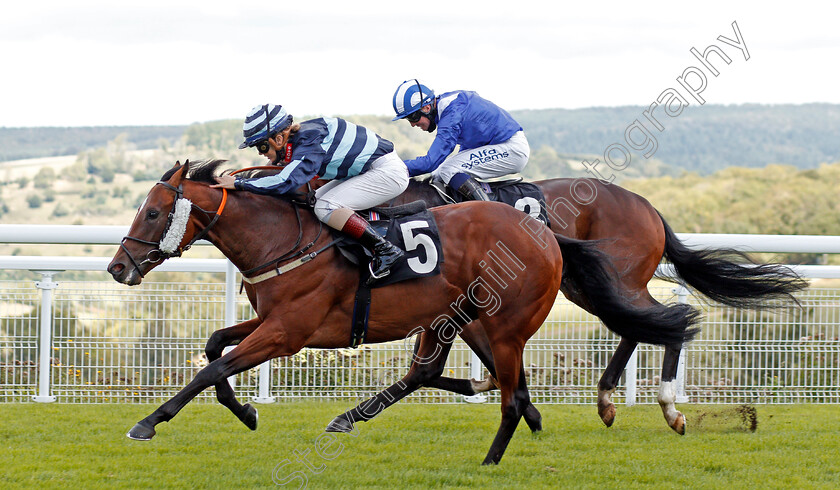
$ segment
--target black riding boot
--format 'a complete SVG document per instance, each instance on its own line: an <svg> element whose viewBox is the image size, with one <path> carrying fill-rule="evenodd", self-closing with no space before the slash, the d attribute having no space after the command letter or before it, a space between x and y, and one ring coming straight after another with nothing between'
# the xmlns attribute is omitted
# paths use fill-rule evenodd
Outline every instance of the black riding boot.
<svg viewBox="0 0 840 490"><path fill-rule="evenodd" d="M483 189L480 183L470 176L457 190L461 195L468 199L480 201L491 201Z"/></svg>
<svg viewBox="0 0 840 490"><path fill-rule="evenodd" d="M404 256L404 252L398 247L394 245L376 232L366 220L357 214L353 214L349 219L342 230L357 239L361 245L373 253L373 257L369 265L370 274L372 279L380 279L385 277L390 273L390 269L398 260Z"/></svg>

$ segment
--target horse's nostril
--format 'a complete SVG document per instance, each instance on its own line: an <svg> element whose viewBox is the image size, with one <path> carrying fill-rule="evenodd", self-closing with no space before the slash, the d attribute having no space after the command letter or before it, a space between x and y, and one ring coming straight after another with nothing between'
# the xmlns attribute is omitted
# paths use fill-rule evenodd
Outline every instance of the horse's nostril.
<svg viewBox="0 0 840 490"><path fill-rule="evenodd" d="M119 263L115 263L117 264L113 264L107 269L109 273L113 274L112 275L121 273L124 269L124 265Z"/></svg>

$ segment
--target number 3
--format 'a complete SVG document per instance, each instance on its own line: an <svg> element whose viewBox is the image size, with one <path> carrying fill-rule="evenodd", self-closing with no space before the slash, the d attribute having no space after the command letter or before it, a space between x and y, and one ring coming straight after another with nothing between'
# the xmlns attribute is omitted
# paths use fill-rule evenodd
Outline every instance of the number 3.
<svg viewBox="0 0 840 490"><path fill-rule="evenodd" d="M533 198L529 197L525 197L517 200L514 206L515 208L528 214L533 218L538 220L542 222L541 216L541 207L540 202Z"/></svg>

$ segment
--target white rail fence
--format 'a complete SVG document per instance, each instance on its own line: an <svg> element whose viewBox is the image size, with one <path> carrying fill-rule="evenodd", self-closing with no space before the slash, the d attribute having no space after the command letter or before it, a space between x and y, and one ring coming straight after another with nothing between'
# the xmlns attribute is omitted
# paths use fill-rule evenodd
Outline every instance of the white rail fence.
<svg viewBox="0 0 840 490"><path fill-rule="evenodd" d="M238 294L239 272L225 259L170 259L149 275L142 285L132 288L114 283L104 271L110 257L32 256L0 256L0 271L10 279L0 280L0 402L37 402L96 403L158 402L175 394L206 361L202 348L213 330L253 317L249 304ZM684 350L679 371L678 401L729 403L840 402L840 289L812 287L798 296L803 306L760 313L701 303L681 286L653 285L650 290L661 301L685 301L703 309L702 334ZM293 357L275 360L230 379L240 396L260 402L306 398L362 399L392 383L406 372L410 361L411 343L398 342L332 351L306 349ZM548 320L526 348L526 369L532 398L541 403L590 403L595 399L597 381L619 341L596 320L561 297ZM680 234L691 247L732 247L754 252L840 253L840 237ZM0 243L117 245L128 227L92 226L0 225ZM615 398L628 403L655 403L663 349L641 345L631 360ZM452 349L444 375L463 378L479 376L483 369L460 340ZM799 266L794 269L807 278L840 278L840 266ZM409 397L409 401L459 402L461 396L425 389ZM211 281L172 282L173 272L211 273ZM98 271L102 280L62 280L63 271ZM199 397L206 402L214 397L212 388Z"/></svg>

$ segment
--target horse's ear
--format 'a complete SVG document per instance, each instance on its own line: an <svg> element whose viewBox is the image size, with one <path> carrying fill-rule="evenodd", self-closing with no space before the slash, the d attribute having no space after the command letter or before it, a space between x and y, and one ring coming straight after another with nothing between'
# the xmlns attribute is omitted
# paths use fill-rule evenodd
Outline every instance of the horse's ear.
<svg viewBox="0 0 840 490"><path fill-rule="evenodd" d="M169 182L176 174L180 173L177 180L179 182L183 177L185 173L188 166L188 161L182 166L179 161L176 161L175 165L167 171L165 173L160 179L161 182ZM177 183L172 185L178 185Z"/></svg>

